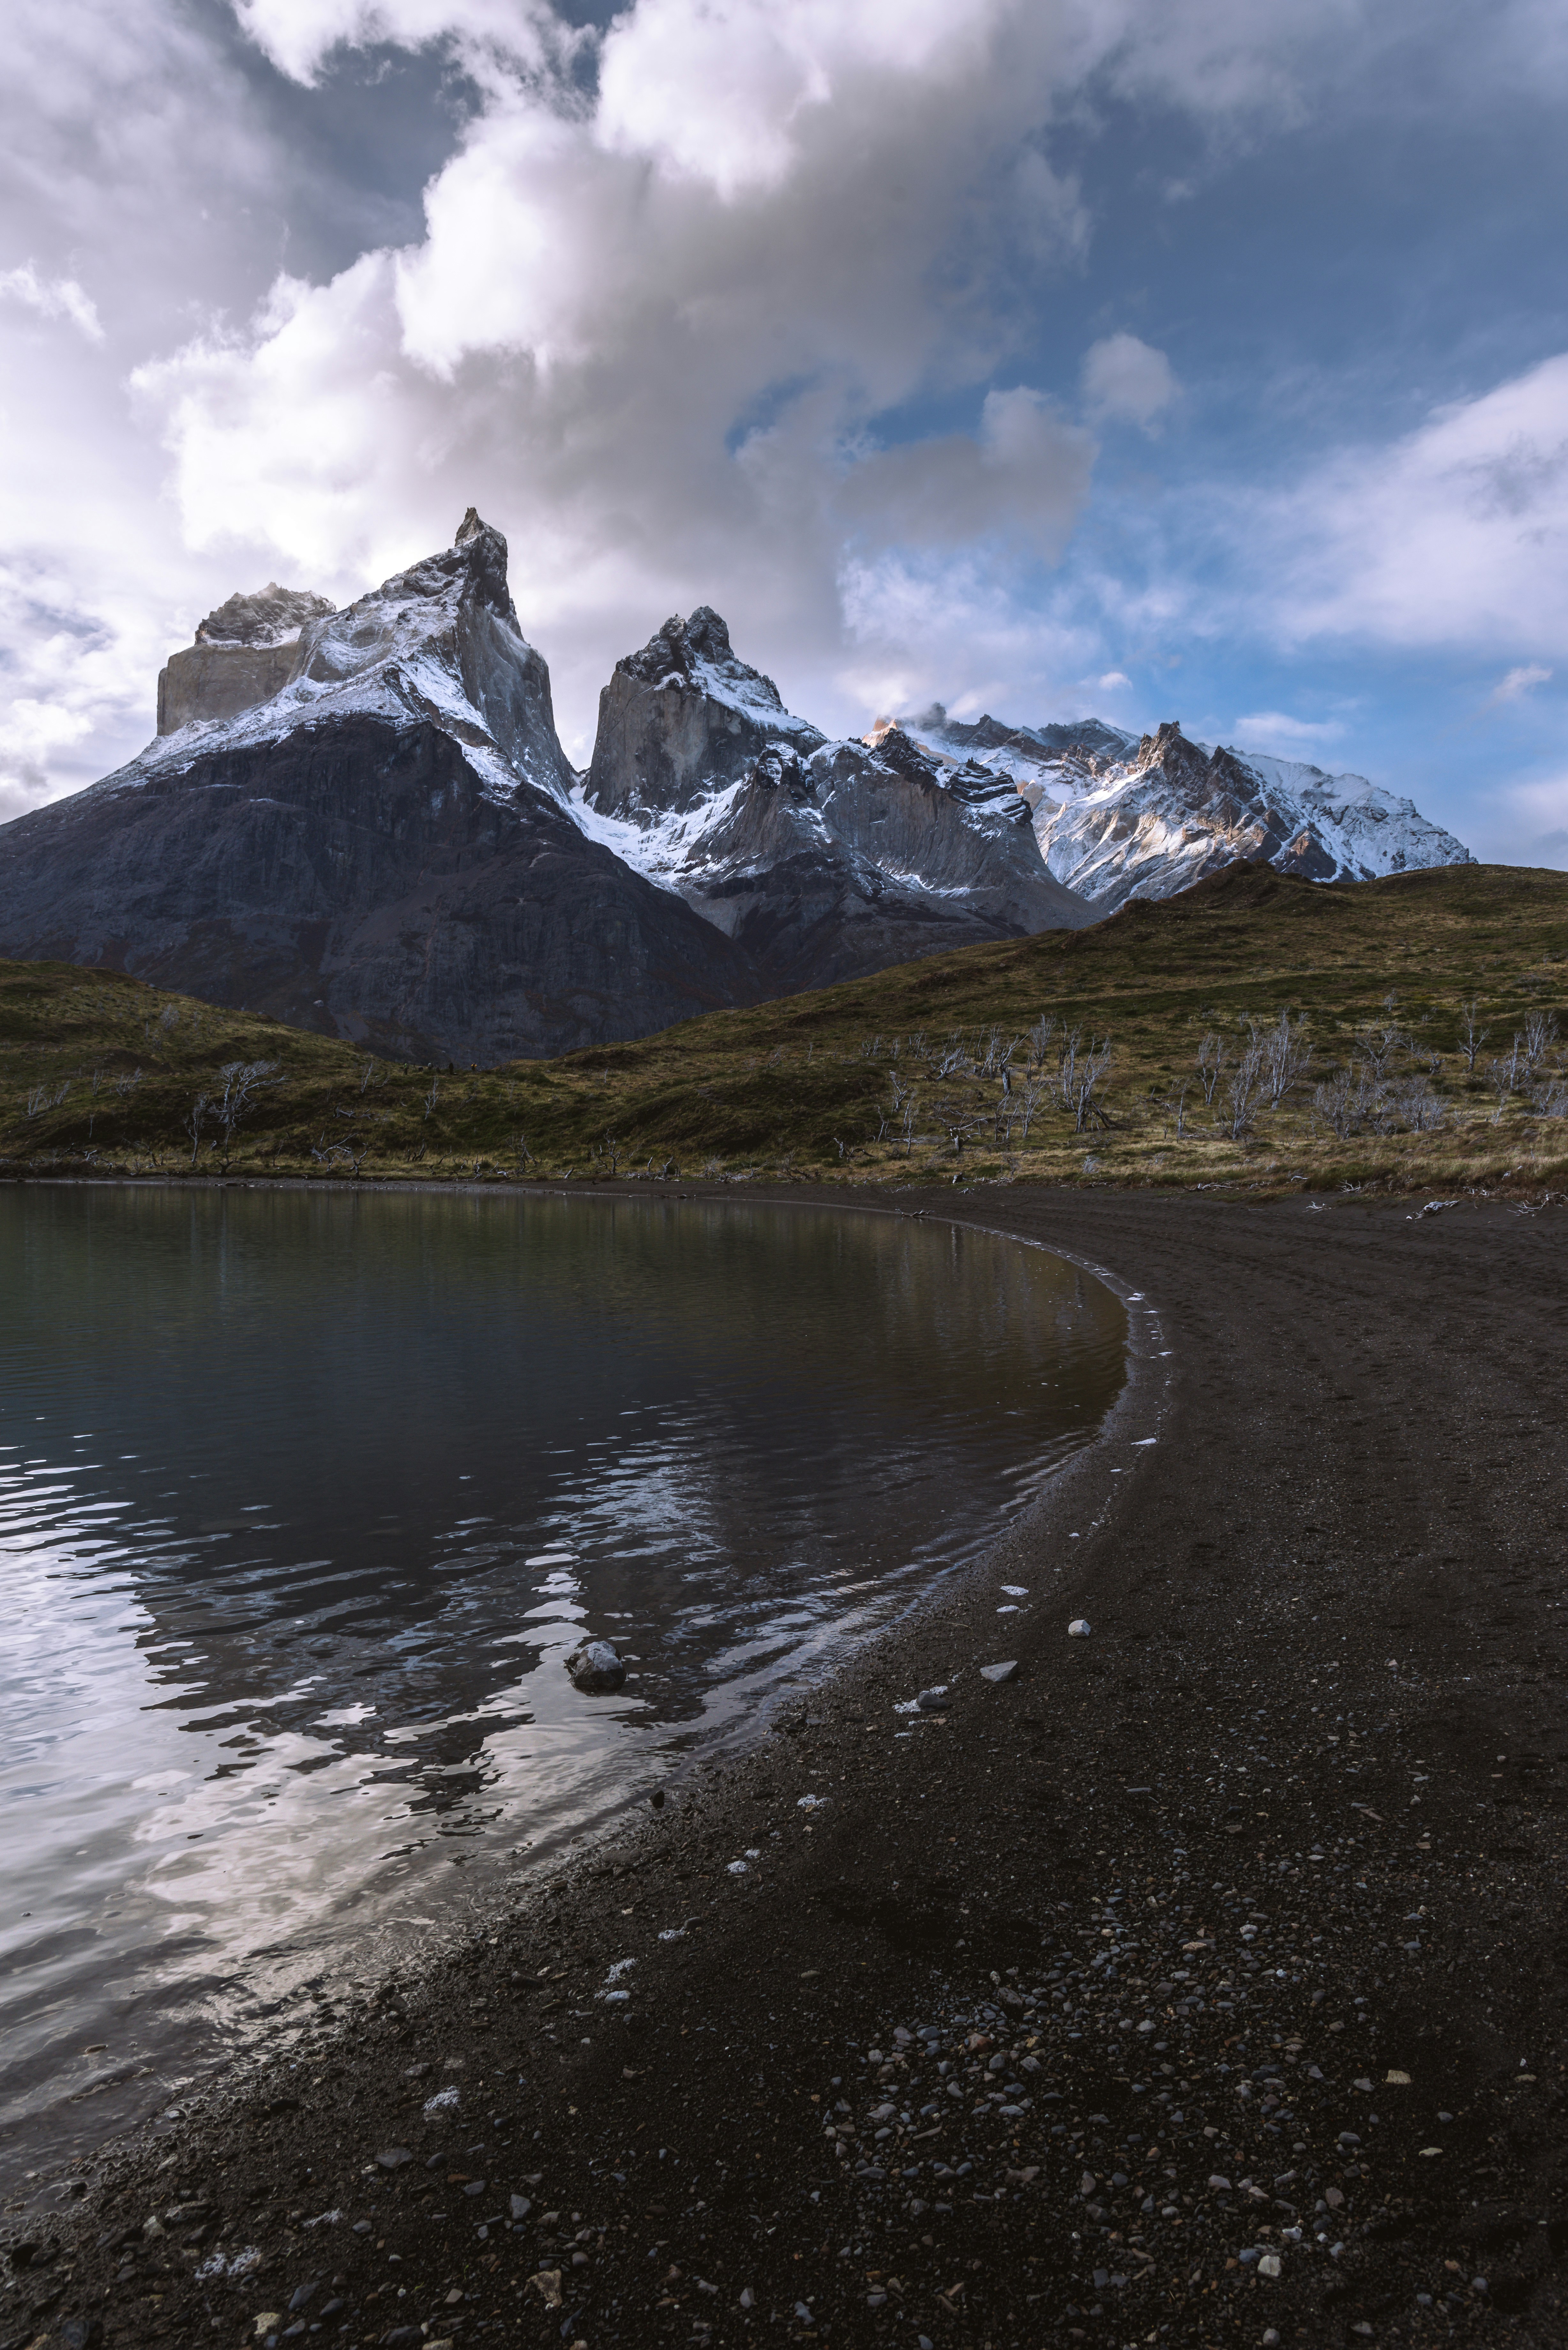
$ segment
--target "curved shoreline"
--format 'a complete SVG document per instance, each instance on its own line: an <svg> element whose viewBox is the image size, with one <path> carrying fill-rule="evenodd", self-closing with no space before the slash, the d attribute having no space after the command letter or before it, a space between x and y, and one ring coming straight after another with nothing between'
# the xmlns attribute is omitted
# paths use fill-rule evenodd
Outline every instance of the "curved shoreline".
<svg viewBox="0 0 1568 2350"><path fill-rule="evenodd" d="M47 2225L71 2249L6 2297L29 2341L73 2313L119 2341L259 2339L317 2324L327 2342L667 2342L797 2338L966 2344L1299 2342L1563 2339L1558 2189L1568 2057L1551 1890L1563 1879L1563 1492L1568 1489L1562 1219L1467 1207L1428 1221L1397 1204L1249 1207L1146 1195L902 1193L861 1204L1006 1231L1141 1290L1172 1353L987 1558L861 1649L738 1762L704 1772L623 1844L599 1851L348 2033L285 2110L254 2082L95 2165L79 2219ZM1033 1600L999 1645L988 1584L1027 1581ZM206 2210L142 2233L161 2176ZM951 1684L947 1715L912 1722L892 1707L936 1680ZM977 1669L1007 1655L1019 1675L995 1687ZM950 2053L922 2066L919 2025ZM1095 1625L1088 1641L1063 1638L1069 1611ZM426 2117L432 2082L459 2096Z"/></svg>
<svg viewBox="0 0 1568 2350"><path fill-rule="evenodd" d="M189 2012L188 2028L161 2038L137 2033L130 2048L119 2021L123 1997L70 2013L67 1991L44 2012L54 2055L40 2081L46 2101L31 2113L12 2111L0 2136L0 2205L16 2191L28 2165L93 2162L176 2097L186 2103L294 2064L302 2018L308 2025L309 2007L301 1987L324 1979L373 1985L380 1975L430 1960L410 1954L446 1947L453 1935L477 1932L482 1919L540 1891L622 1835L657 1785L677 1794L694 1771L733 1761L753 1751L780 1705L798 1704L856 1653L928 1604L940 1586L972 1572L997 1543L998 1522L1020 1523L1040 1506L1040 1488L1079 1451L1096 1443L1125 1400L1129 1369L1117 1284L1091 1283L1096 1295L1077 1303L1109 1323L1106 1370L1087 1425L1063 1423L1045 1440L1044 1482L1034 1462L1035 1492L1020 1499L1000 1484L983 1507L950 1505L937 1520L938 1538L931 1544L905 1507L910 1565L892 1570L807 1626L794 1625L786 1636L789 1653L763 1669L761 1687L745 1667L708 1687L699 1716L684 1721L678 1714L650 1726L653 1743L618 1742L612 1731L606 1783L566 1797L539 1787L539 1808L497 1814L496 1831L471 1857L459 1893L441 1873L355 1903L353 1927L327 1911L291 1915L266 1941L224 1943L220 1920L206 1933L198 1903L183 1901L182 1922L195 1935L201 1974L196 1983L155 1969L141 1993ZM654 1232L667 1229L657 1211L686 1197L670 1191L652 1200L637 1185L612 1195L553 1188L497 1199L488 1187L475 1186L471 1196L484 1204L466 1223L507 1230L520 1214L539 1211L550 1223L552 1203L564 1200L582 1216L584 1198L612 1216L628 1213L639 1225L654 1211ZM934 1235L891 1244L899 1264L909 1258L940 1277L959 1278L959 1291L982 1322L997 1267L984 1241L1016 1248L1010 1235L975 1229L979 1248L965 1265L950 1264L947 1243ZM765 1245L765 1224L777 1201L755 1202L725 1188L706 1205ZM246 1979L249 2024L215 2025L206 1989ZM88 2031L119 2049L118 2059L72 2065L67 2054ZM196 1180L199 1191L342 1191L342 1185L285 1182L238 1186ZM56 1908L53 1939L96 1931L93 1917ZM1031 1460L1015 1433L1002 1435L1009 1475L1031 1471ZM976 1351L952 1403L959 1409L988 1367L989 1357ZM108 1983L125 1971L110 1940L91 1962ZM233 1858L254 1885L266 1885L267 1865L254 1853ZM822 1204L791 1200L784 1203L823 1222ZM823 1296L821 1327L832 1328L833 1299ZM449 1186L406 1186L425 1201ZM1078 1260L1064 1258L1046 1284L1078 1266ZM1010 1420L992 1424L992 1435L1025 1424ZM436 1919L395 1916L408 1910L436 1912ZM295 1833L311 1839L317 1832L301 1821ZM385 1187L353 1186L371 1198ZM872 1210L882 1226L900 1221ZM156 1188L166 1195L183 1187L161 1182ZM920 1218L921 1228L950 1220Z"/></svg>

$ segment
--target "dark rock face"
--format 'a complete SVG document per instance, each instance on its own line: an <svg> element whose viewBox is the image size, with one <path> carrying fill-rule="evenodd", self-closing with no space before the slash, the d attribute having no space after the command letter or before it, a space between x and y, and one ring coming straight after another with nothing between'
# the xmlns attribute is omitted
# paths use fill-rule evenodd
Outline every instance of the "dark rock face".
<svg viewBox="0 0 1568 2350"><path fill-rule="evenodd" d="M563 802L573 775L555 736L545 665L519 635L505 586L505 543L481 525L465 543L391 580L347 612L309 621L296 651L300 674L280 697L225 725L192 725L91 789L0 829L0 953L101 964L415 1059L494 1061L640 1034L760 992L742 954L689 908L584 836Z"/></svg>
<svg viewBox="0 0 1568 2350"><path fill-rule="evenodd" d="M404 726L351 714L273 744L214 751L191 774L99 801L88 793L22 818L1 833L0 932L5 953L95 963L358 1042L396 1057L488 1064L639 1034L757 993L733 946L687 908L584 838L564 809L524 785L510 806L487 795L452 734L427 721Z"/></svg>
<svg viewBox="0 0 1568 2350"><path fill-rule="evenodd" d="M773 993L827 984L952 946L1087 922L1088 908L1046 871L1033 837L1029 806L1011 784L972 764L947 769L896 728L874 743L834 742L784 709L774 681L738 660L720 616L702 607L686 620L670 619L643 650L621 660L601 697L599 725L586 795L590 805L627 827L625 856L679 892L746 951Z"/></svg>

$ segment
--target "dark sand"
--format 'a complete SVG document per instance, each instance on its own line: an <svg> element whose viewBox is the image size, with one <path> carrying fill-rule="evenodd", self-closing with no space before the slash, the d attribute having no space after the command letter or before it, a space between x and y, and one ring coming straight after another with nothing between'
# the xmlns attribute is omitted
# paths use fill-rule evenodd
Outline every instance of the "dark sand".
<svg viewBox="0 0 1568 2350"><path fill-rule="evenodd" d="M1180 1197L997 1192L891 1195L879 1204L1011 1229L1105 1268L1159 1316L1111 1429L993 1559L871 1647L722 1773L697 1768L662 1808L369 2002L346 2002L301 2065L243 2069L5 2218L5 2341L369 2344L746 2344L810 2338L908 2345L1568 2342L1563 1888L1568 1425L1563 1212L1480 1204L1416 1218L1410 1202L1241 1205ZM951 1683L946 1716L912 1723L891 1708L932 1682ZM1005 1581L1028 1586L1020 1614L997 1616ZM1011 1657L1017 1679L993 1687L976 1668ZM594 1997L622 1959L625 2002Z"/></svg>

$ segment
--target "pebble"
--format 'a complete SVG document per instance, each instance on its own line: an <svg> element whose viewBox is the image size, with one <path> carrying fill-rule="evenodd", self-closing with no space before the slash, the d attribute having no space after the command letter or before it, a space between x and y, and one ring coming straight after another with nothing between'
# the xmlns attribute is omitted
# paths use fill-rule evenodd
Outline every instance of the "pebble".
<svg viewBox="0 0 1568 2350"><path fill-rule="evenodd" d="M1069 1637L1085 1638L1089 1636L1091 1627L1087 1619L1080 1617L1071 1621L1067 1628Z"/></svg>
<svg viewBox="0 0 1568 2350"><path fill-rule="evenodd" d="M981 1678L991 1683L998 1685L1003 1684L1014 1679L1019 1669L1018 1660L1009 1660L983 1666L980 1669Z"/></svg>
<svg viewBox="0 0 1568 2350"><path fill-rule="evenodd" d="M916 1701L918 1709L923 1712L935 1712L945 1711L948 1705L948 1685L937 1685L919 1692Z"/></svg>
<svg viewBox="0 0 1568 2350"><path fill-rule="evenodd" d="M410 2162L413 2158L411 2151L405 2147L395 2147L377 2153L375 2159L379 2167L389 2171L394 2170Z"/></svg>

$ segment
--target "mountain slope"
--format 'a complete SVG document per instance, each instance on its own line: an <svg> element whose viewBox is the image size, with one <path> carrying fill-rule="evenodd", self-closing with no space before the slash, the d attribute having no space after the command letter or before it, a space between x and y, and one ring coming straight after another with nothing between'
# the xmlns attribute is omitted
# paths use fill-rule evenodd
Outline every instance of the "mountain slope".
<svg viewBox="0 0 1568 2350"><path fill-rule="evenodd" d="M880 743L834 740L785 709L773 681L735 657L723 619L703 608L667 623L641 650L622 660L603 693L592 765L577 802L583 822L628 862L679 893L748 952L772 990L787 991L865 973L949 946L1083 924L1089 910L1049 875L1031 833L1029 811L1010 783L978 766L954 767L896 732Z"/></svg>
<svg viewBox="0 0 1568 2350"><path fill-rule="evenodd" d="M0 829L0 953L99 964L355 1040L402 1057L492 1061L649 1032L705 1009L756 998L756 978L731 941L584 835L566 805L575 779L556 736L546 665L521 635L506 586L506 542L470 512L454 546L397 576L346 610L306 619L290 656L293 676L283 690L225 720L192 719L100 784Z"/></svg>
<svg viewBox="0 0 1568 2350"><path fill-rule="evenodd" d="M1030 799L1042 855L1054 876L1106 913L1131 897L1165 898L1232 862L1262 860L1315 880L1351 880L1473 861L1461 842L1423 816L1414 805L1355 775L1334 775L1310 764L1189 742L1174 722L1138 740L1099 722L1011 729L988 717L970 724L953 723L940 704L897 725L939 760L984 767Z"/></svg>

